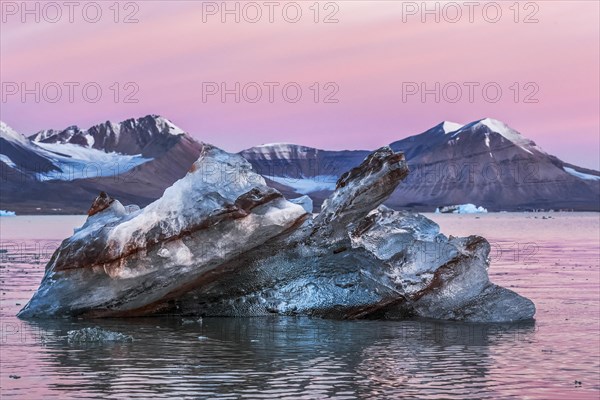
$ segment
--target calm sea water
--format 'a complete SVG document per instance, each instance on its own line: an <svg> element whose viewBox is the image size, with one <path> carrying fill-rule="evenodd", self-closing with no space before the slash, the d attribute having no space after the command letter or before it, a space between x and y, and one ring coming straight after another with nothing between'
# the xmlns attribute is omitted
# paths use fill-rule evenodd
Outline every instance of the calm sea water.
<svg viewBox="0 0 600 400"><path fill-rule="evenodd" d="M111 320L86 320L20 321L14 314L27 302L41 279L46 261L63 238L84 221L82 216L11 217L1 219L1 243L0 264L1 298L0 397L28 399L109 398L280 398L299 399L487 398L594 399L600 398L600 269L599 261L600 219L599 213L505 214L479 215L427 215L440 223L443 233L457 235L480 234L492 241L491 279L534 300L538 310L535 322L506 325L486 325L421 321L334 321L305 318L252 318L240 319L206 318L200 322L163 318ZM66 342L67 330L97 325L134 336L133 343L76 345Z"/></svg>

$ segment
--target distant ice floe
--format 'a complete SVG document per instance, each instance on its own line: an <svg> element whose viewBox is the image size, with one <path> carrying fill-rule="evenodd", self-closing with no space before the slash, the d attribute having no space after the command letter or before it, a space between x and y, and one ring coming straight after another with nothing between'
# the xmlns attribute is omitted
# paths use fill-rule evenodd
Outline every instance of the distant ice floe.
<svg viewBox="0 0 600 400"><path fill-rule="evenodd" d="M438 207L434 213L442 213L465 214L470 214L485 213L489 212L485 208L480 206L478 207L471 203L467 203L467 204Z"/></svg>
<svg viewBox="0 0 600 400"><path fill-rule="evenodd" d="M0 216L5 217L16 216L16 213L13 211L4 210L0 210Z"/></svg>

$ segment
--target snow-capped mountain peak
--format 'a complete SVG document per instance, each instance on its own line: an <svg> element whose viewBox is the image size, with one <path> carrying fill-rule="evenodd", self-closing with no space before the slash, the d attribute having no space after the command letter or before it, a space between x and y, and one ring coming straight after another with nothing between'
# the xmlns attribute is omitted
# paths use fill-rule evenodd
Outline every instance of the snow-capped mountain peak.
<svg viewBox="0 0 600 400"><path fill-rule="evenodd" d="M495 119L490 118L486 118L479 121L477 121L474 127L483 126L487 127L492 131L497 133L503 136L503 137L516 144L528 144L533 143L529 140L503 122Z"/></svg>
<svg viewBox="0 0 600 400"><path fill-rule="evenodd" d="M33 135L28 138L34 142L39 142L62 143L62 144L76 142L76 144L87 146L88 143L78 138L81 136L85 136L85 132L80 129L77 125L71 125L63 130L49 129L40 131Z"/></svg>
<svg viewBox="0 0 600 400"><path fill-rule="evenodd" d="M523 136L522 134L501 121L490 118L486 118L479 121L478 125L486 126L490 130L499 134L504 138L517 145L521 147L522 149L531 153L531 150L535 150L542 153L546 154L546 152L538 146L537 146L535 142Z"/></svg>
<svg viewBox="0 0 600 400"><path fill-rule="evenodd" d="M53 129L48 129L46 130L42 130L29 137L30 140L34 142L41 142L55 135L59 132Z"/></svg>
<svg viewBox="0 0 600 400"><path fill-rule="evenodd" d="M444 133L448 134L449 133L454 132L462 128L464 126L461 124L449 121L443 121L441 124L442 130L443 128Z"/></svg>
<svg viewBox="0 0 600 400"><path fill-rule="evenodd" d="M139 118L132 118L119 122L106 121L83 130L76 126L71 126L62 130L49 129L41 131L29 137L32 142L54 144L71 144L108 152L117 152L125 154L139 154L145 146L152 142L172 142L172 137L185 135L184 131L167 119L158 115L149 115Z"/></svg>
<svg viewBox="0 0 600 400"><path fill-rule="evenodd" d="M490 148L490 137L494 133L500 136L501 141L507 140L509 142L519 147L526 152L533 154L532 150L534 150L545 154L546 153L531 140L525 137L520 133L503 122L489 117L472 122L463 126L463 127L452 133L451 138L458 140L463 133L481 134L483 131L486 146Z"/></svg>
<svg viewBox="0 0 600 400"><path fill-rule="evenodd" d="M185 142L182 146L187 150L186 144L191 142L185 138L185 132L165 118L153 114L140 118L133 118L117 123L107 121L83 130L74 124L62 130L42 130L28 138L17 133L6 124L1 122L0 128L3 145L1 150L0 161L7 166L27 173L36 181L87 179L90 175L101 177L125 173L131 169L151 161L165 154L180 143Z"/></svg>
<svg viewBox="0 0 600 400"><path fill-rule="evenodd" d="M390 144L395 151L402 151L413 170L398 192L391 197L390 206L432 211L441 205L473 203L494 210L521 210L535 208L572 208L578 210L598 210L599 172L565 163L556 157L541 151L539 147L503 122L490 118L484 118L464 125L443 121L419 134L407 137ZM52 207L64 207L65 199L76 205L71 208L79 212L88 210L89 200L82 201L82 193L109 189L125 196L130 191L129 201L136 203L142 198L151 201L163 193L164 189L183 176L198 157L203 146L167 119L156 114L140 118L132 118L118 123L107 121L83 130L75 126L60 130L40 131L29 140L13 130L5 123L0 122L0 166L17 170L35 184L23 191L23 181L17 173L6 174L10 178L20 178L1 185L2 194L17 212L35 210L41 200ZM334 190L339 176L362 163L371 151L343 151L319 149L288 143L269 143L250 148L239 153L278 190L292 196L309 193L318 207L330 191ZM135 171L134 185L124 185L122 179L96 179L121 174L129 180L134 167ZM61 132L71 139L64 144L59 137ZM72 190L68 189L64 181L72 181ZM535 165L534 172L526 168L531 165ZM537 184L528 184L530 177Z"/></svg>
<svg viewBox="0 0 600 400"><path fill-rule="evenodd" d="M0 120L0 137L6 140L14 143L14 142L18 143L22 145L27 145L29 142L26 137L22 135L17 132L4 122Z"/></svg>
<svg viewBox="0 0 600 400"><path fill-rule="evenodd" d="M181 135L185 134L185 131L184 131L169 120L163 117L159 116L155 116L156 118L157 123L167 127L169 128L169 134L174 135Z"/></svg>

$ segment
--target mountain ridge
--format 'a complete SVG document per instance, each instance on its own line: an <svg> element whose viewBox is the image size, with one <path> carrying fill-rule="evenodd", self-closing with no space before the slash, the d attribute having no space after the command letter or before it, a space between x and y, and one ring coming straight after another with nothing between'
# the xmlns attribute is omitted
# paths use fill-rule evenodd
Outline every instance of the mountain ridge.
<svg viewBox="0 0 600 400"><path fill-rule="evenodd" d="M546 152L537 144L503 122L490 118L483 118L464 125L443 121L422 133L407 137L389 144L394 151L404 151L411 173L386 204L395 208L431 211L440 206L471 203L496 211L506 210L510 211L540 209L554 209L599 210L599 190L595 180L600 179L600 172L567 163ZM270 153L264 144L258 153L255 147L240 152L259 170L271 172L270 179L284 185L284 194L309 194L317 205L329 194L328 190L306 191L306 179L318 177L303 166L311 162L326 165L337 164L337 170L349 169L357 162L339 159L342 152L314 149L315 158L291 161L278 159L277 152ZM282 171L282 166L296 166L294 175ZM301 145L306 154L311 154L311 149Z"/></svg>
<svg viewBox="0 0 600 400"><path fill-rule="evenodd" d="M38 213L64 207L60 202L73 202L72 212L79 212L102 190L143 206L160 196L165 188L184 175L198 156L202 144L166 118L154 114L138 118L130 118L116 123L108 121L83 129L73 125L61 130L43 130L26 137L13 130L4 122L0 122L0 165L5 182L0 193L3 208L23 213ZM503 210L512 211L545 208L599 211L600 172L565 162L547 153L534 142L501 121L484 118L465 124L443 121L422 133L406 137L390 144L393 151L404 151L411 173L406 180L389 199L387 205L400 209L431 211L440 206L471 203L496 211ZM370 150L329 150L289 143L272 143L254 146L239 152L274 187L290 198L308 193L318 207L334 188L339 176L362 162ZM116 163L116 171L102 171L93 176L70 171L95 165L104 170L110 162ZM26 199L19 192L39 197L37 201ZM43 204L43 198L48 198L48 205Z"/></svg>
<svg viewBox="0 0 600 400"><path fill-rule="evenodd" d="M128 119L118 123L107 122L95 125L86 130L75 129L71 126L63 130L54 130L51 135L32 134L34 141L24 136L16 137L4 122L0 134L0 170L3 182L0 192L0 202L2 206L22 214L54 214L85 213L92 199L101 191L119 195L125 202L144 206L161 196L165 189L184 176L198 156L201 145L189 135L164 118L156 115L149 115L145 117ZM94 139L103 138L107 140L83 141L79 139L72 140L74 136L85 137L89 133ZM119 135L115 135L115 127L119 128Z"/></svg>

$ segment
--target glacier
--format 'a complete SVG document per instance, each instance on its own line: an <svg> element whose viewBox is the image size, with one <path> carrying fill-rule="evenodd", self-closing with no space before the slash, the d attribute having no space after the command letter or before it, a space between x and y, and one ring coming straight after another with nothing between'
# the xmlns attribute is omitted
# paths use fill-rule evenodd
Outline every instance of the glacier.
<svg viewBox="0 0 600 400"><path fill-rule="evenodd" d="M115 152L107 152L74 144L67 143L63 144L59 143L40 143L31 144L38 147L38 153L51 161L58 169L58 171L37 172L36 177L39 181L56 180L70 181L76 179L95 178L109 176L116 176L131 170L136 167L147 162L152 161L152 158L145 158L141 154L133 155L120 154Z"/></svg>
<svg viewBox="0 0 600 400"><path fill-rule="evenodd" d="M102 192L89 209L87 222L61 244L48 263L40 286L26 306L19 313L20 318L85 317L124 317L158 315L247 317L274 314L349 319L371 318L396 319L419 317L477 322L501 322L531 319L535 313L534 302L514 292L491 283L488 276L490 245L484 238L477 236L458 238L442 234L437 224L421 215L389 209L382 204L410 173L404 155L385 146L369 154L360 165L341 175L331 196L325 200L318 214L312 215L312 204L305 197L289 200L266 183L241 156L204 144L199 157L186 176L167 189L162 197L144 208L126 206Z"/></svg>

